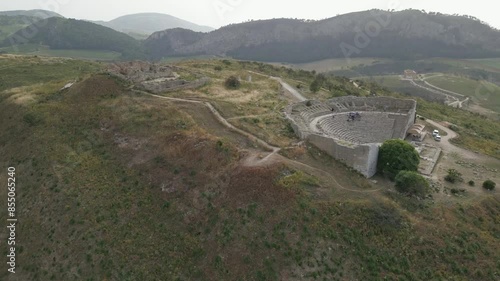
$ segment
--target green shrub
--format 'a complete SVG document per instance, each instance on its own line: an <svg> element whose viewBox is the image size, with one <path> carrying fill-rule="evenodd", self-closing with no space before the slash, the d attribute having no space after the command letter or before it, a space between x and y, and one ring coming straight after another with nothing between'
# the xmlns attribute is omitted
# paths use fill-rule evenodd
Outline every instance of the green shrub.
<svg viewBox="0 0 500 281"><path fill-rule="evenodd" d="M484 188L491 191L495 189L496 185L496 183L490 180L486 180L483 184L483 188Z"/></svg>
<svg viewBox="0 0 500 281"><path fill-rule="evenodd" d="M23 121L30 126L35 126L39 125L43 121L42 117L38 114L32 113L28 113L23 116Z"/></svg>
<svg viewBox="0 0 500 281"><path fill-rule="evenodd" d="M220 66L216 66L215 65L214 70L218 71L222 71L224 69Z"/></svg>
<svg viewBox="0 0 500 281"><path fill-rule="evenodd" d="M451 130L457 132L459 131L459 127L455 125L450 125L449 128Z"/></svg>
<svg viewBox="0 0 500 281"><path fill-rule="evenodd" d="M429 182L422 176L416 172L412 171L400 171L395 178L396 186L397 190L402 193L424 197L425 195L429 193L430 188Z"/></svg>
<svg viewBox="0 0 500 281"><path fill-rule="evenodd" d="M469 186L475 186L475 182L472 180L471 180L468 182Z"/></svg>
<svg viewBox="0 0 500 281"><path fill-rule="evenodd" d="M229 152L229 147L225 145L223 141L219 140L216 143L216 150L219 152L227 152L225 153Z"/></svg>
<svg viewBox="0 0 500 281"><path fill-rule="evenodd" d="M321 88L322 85L321 84L319 80L315 80L311 83L310 87L310 91L314 93L318 92Z"/></svg>
<svg viewBox="0 0 500 281"><path fill-rule="evenodd" d="M241 83L238 78L234 76L230 76L225 82L225 84L226 88L231 89L239 89L241 85Z"/></svg>
<svg viewBox="0 0 500 281"><path fill-rule="evenodd" d="M448 173L445 177L445 180L451 183L463 182L462 174L456 170L454 169L450 169L449 171L448 169Z"/></svg>

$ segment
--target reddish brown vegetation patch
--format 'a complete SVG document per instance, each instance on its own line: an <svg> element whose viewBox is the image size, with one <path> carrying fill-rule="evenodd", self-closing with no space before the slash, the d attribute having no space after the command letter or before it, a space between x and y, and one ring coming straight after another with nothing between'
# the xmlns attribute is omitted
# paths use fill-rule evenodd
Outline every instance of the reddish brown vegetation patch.
<svg viewBox="0 0 500 281"><path fill-rule="evenodd" d="M280 167L239 167L232 173L230 183L227 192L228 200L232 206L239 207L250 202L258 202L267 208L271 208L274 206L287 205L287 203L294 201L296 194L293 190L287 189L276 184Z"/></svg>
<svg viewBox="0 0 500 281"><path fill-rule="evenodd" d="M111 98L116 97L122 94L123 90L122 86L117 83L117 81L110 77L105 75L96 75L80 83L75 84L69 91L69 95L71 95L75 100L77 102L81 103L94 104L101 99L106 98Z"/></svg>

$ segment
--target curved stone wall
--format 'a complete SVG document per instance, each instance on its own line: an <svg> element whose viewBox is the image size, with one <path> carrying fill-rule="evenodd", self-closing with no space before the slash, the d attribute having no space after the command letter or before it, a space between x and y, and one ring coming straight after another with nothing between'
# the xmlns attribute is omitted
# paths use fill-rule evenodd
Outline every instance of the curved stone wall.
<svg viewBox="0 0 500 281"><path fill-rule="evenodd" d="M337 159L354 168L367 177L371 177L375 174L379 148L380 144L389 139L404 139L409 128L414 124L416 115L416 101L386 97L370 97L366 98L356 97L340 97L323 102L319 101L307 101L295 104L286 109L286 116L290 121L295 132L300 138L308 141ZM352 113L358 113L353 121L349 116Z"/></svg>

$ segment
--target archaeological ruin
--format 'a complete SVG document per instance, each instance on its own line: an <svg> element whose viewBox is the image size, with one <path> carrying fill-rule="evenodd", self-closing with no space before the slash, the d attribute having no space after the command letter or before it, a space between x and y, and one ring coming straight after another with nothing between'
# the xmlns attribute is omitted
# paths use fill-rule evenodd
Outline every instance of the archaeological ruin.
<svg viewBox="0 0 500 281"><path fill-rule="evenodd" d="M121 79L126 80L131 82L139 89L145 90L154 93L159 93L199 88L210 82L210 79L206 77L198 77L194 80L188 81L184 79L177 73L181 70L180 67L147 62L139 61L130 61L132 62L113 63L108 66L108 73ZM193 72L192 76L197 76Z"/></svg>
<svg viewBox="0 0 500 281"><path fill-rule="evenodd" d="M341 97L325 101L316 101L311 100L302 102L289 106L286 110L286 114L295 132L301 139L306 140L340 161L353 168L369 178L376 174L379 148L384 141L391 139L405 139L408 131L415 123L416 115L416 101L407 99L399 99L387 97Z"/></svg>

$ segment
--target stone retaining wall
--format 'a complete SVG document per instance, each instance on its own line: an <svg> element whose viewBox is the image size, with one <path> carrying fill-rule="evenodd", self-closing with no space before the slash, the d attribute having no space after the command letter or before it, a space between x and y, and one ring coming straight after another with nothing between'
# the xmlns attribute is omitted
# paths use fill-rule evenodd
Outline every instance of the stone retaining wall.
<svg viewBox="0 0 500 281"><path fill-rule="evenodd" d="M353 168L368 178L369 178L375 175L377 171L377 167L379 144L375 144L353 145L346 142L339 141L328 137L312 134L307 139L309 142L338 160Z"/></svg>

